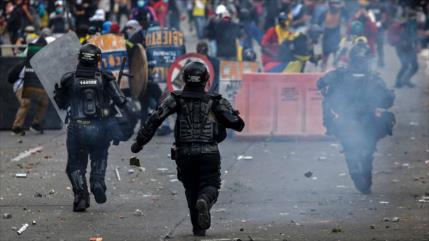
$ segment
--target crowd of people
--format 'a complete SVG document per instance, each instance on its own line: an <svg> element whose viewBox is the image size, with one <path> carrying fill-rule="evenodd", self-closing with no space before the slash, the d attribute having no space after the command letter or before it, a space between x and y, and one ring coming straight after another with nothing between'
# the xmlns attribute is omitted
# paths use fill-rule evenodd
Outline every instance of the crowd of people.
<svg viewBox="0 0 429 241"><path fill-rule="evenodd" d="M39 41L39 37L45 38L48 44L53 39L69 31L75 31L83 44L92 36L109 33L124 36L129 46L139 43L145 47L145 36L151 27L165 27L182 30L187 38L193 35L198 39L197 52L206 56L213 65L218 87L219 77L219 60L246 61L257 61L264 72L305 72L310 70L306 67L310 61L318 72L347 65L350 50L356 43L365 42L369 47L371 52L370 57L372 66L381 68L385 67L384 52L386 42L395 48L401 64L396 79L396 88L415 86L411 79L419 70L418 53L429 46L429 1L395 0L260 0L79 0L75 1L63 0L8 0L0 4L0 44L25 45ZM21 96L22 81L13 80L14 88L22 107L13 127L18 134L23 132L23 121L29 105ZM38 117L33 124L34 129L40 130L41 117L46 109L46 99L44 95ZM149 93L158 93L154 98L159 99L161 91L155 83L151 83L156 90ZM14 76L20 76L18 71Z"/></svg>
<svg viewBox="0 0 429 241"><path fill-rule="evenodd" d="M83 39L97 33L109 33L124 34L126 38L134 32L129 29L146 30L152 26L170 27L178 29L186 25L180 23L187 20L189 29L181 29L196 34L198 39L207 41L209 46L208 55L229 60L255 60L248 57L261 55L262 63L265 71L276 72L299 72L304 71L306 61L317 63L321 61L321 70L326 70L330 55L335 65L339 65L346 60L347 50L354 41L367 41L379 67L384 67L384 46L386 38L395 47L404 66L399 74L398 88L408 83L408 76L418 68L414 55L410 53L427 47L429 36L429 1L395 0L382 1L354 0L199 0L81 0L76 1L58 0L54 1L40 0L5 0L0 7L0 26L1 36L0 43L23 44L31 42L40 34L49 35L62 34L72 29ZM315 54L314 47L319 41L322 48L319 54Z"/></svg>

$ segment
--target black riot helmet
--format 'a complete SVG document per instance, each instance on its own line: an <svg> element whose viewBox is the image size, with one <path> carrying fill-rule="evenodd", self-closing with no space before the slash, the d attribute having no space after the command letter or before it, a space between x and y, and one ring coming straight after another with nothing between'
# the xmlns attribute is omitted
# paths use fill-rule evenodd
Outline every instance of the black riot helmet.
<svg viewBox="0 0 429 241"><path fill-rule="evenodd" d="M101 50L96 45L92 44L85 44L80 48L79 55L79 63L83 64L82 65L90 67L91 66L97 66L99 61L101 57Z"/></svg>
<svg viewBox="0 0 429 241"><path fill-rule="evenodd" d="M197 61L194 61L189 63L184 66L183 75L183 80L185 84L185 87L193 87L200 88L204 89L208 80L209 80L209 76L210 76L206 66L202 63Z"/></svg>
<svg viewBox="0 0 429 241"><path fill-rule="evenodd" d="M370 54L370 49L367 43L363 42L358 42L351 48L349 56L349 66L353 68L358 70L363 71L369 70Z"/></svg>

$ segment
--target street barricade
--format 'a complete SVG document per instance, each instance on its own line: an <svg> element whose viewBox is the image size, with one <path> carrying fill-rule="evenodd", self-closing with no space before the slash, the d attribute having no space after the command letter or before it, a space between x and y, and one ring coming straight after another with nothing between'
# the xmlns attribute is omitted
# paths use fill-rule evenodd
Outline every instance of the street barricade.
<svg viewBox="0 0 429 241"><path fill-rule="evenodd" d="M243 77L243 73L254 73L259 72L259 67L257 62L248 62L226 61L220 61L220 73L219 93L225 98L232 103L236 102L235 101L235 97L237 93L240 88Z"/></svg>
<svg viewBox="0 0 429 241"><path fill-rule="evenodd" d="M246 123L246 128L236 136L249 137L264 137L268 136L287 137L320 137L324 135L325 131L323 126L322 97L317 89L316 84L317 80L321 77L320 73L275 74L264 73L245 73L243 76L243 82L235 100L235 106L240 112Z"/></svg>

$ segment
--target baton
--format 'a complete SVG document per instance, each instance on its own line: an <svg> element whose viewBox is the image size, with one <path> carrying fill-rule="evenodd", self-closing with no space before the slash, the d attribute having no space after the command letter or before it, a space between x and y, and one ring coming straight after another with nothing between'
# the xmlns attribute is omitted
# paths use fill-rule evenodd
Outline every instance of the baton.
<svg viewBox="0 0 429 241"><path fill-rule="evenodd" d="M122 61L119 74L118 75L118 84L120 87L121 80L123 75L128 76L126 77L132 78L133 76L133 75L125 73L124 74L124 70L126 63L127 57L124 57L123 56Z"/></svg>

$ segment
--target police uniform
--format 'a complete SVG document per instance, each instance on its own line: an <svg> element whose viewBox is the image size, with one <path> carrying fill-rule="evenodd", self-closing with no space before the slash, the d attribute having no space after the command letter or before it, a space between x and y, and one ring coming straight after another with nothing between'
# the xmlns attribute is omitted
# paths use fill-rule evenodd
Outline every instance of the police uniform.
<svg viewBox="0 0 429 241"><path fill-rule="evenodd" d="M90 187L97 203L104 203L106 200L105 192L106 188L104 179L107 165L108 148L112 139L111 132L111 125L113 117L113 112L112 103L121 107L126 105L127 101L124 95L120 90L114 76L109 72L103 72L99 71L97 66L101 52L95 45L87 44L80 49L79 62L75 73L68 73L64 75L61 81L61 87L56 86L55 99L58 105L62 109L68 109L68 117L70 120L67 131L67 144L68 158L66 172L73 187L73 191L75 195L75 199L73 207L74 211L84 211L89 205L89 194L85 175L89 156L91 160Z"/></svg>
<svg viewBox="0 0 429 241"><path fill-rule="evenodd" d="M217 199L221 181L220 164L220 156L218 148L218 144L226 138L226 128L230 128L240 132L244 127L244 122L228 101L219 95L205 93L204 88L209 76L204 64L197 62L191 62L184 67L183 75L185 86L182 91L175 91L165 98L157 109L153 112L144 125L139 131L136 140L132 147L132 151L136 153L141 150L143 146L151 140L156 130L167 117L173 113L177 114L174 131L175 143L172 149L172 157L176 162L177 166L178 178L184 186L192 223L194 235L205 235L205 230L210 227L210 209Z"/></svg>
<svg viewBox="0 0 429 241"><path fill-rule="evenodd" d="M382 78L369 70L369 65L368 61L369 53L369 49L366 43L360 42L355 45L351 50L350 55L350 64L346 67L339 68L329 73L320 79L317 84L318 88L324 97L323 105L324 119L324 124L328 133L337 137L342 144L350 174L354 182L357 189L363 193L369 193L372 185L372 170L373 154L376 149L376 145L379 139L392 134L392 129L395 122L394 115L386 110L393 105L394 95L392 91L387 88ZM380 110L379 114L375 113Z"/></svg>

